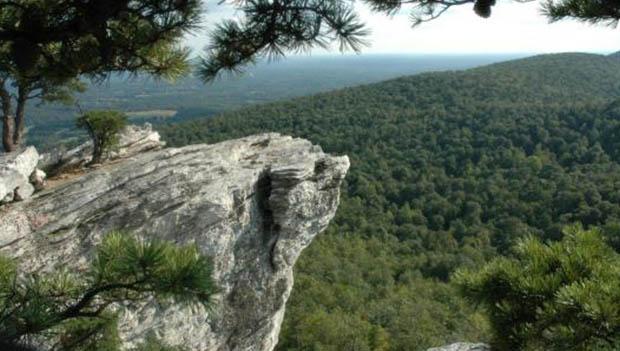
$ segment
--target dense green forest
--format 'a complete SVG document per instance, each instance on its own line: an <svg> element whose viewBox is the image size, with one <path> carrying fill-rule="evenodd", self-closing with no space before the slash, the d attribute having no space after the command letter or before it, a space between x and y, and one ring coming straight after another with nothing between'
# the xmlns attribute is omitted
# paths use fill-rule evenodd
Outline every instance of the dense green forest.
<svg viewBox="0 0 620 351"><path fill-rule="evenodd" d="M450 342L488 340L488 327L482 313L462 300L450 282L451 275L458 267L476 267L499 255L510 255L509 248L517 239L529 234L548 240L561 239L563 226L580 221L585 227L600 226L612 246L620 251L620 99L620 59L598 55L580 54L557 54L512 61L463 71L427 73L359 87L243 109L204 120L162 127L161 131L171 145L216 141L270 130L307 138L331 153L350 155L352 163L338 213L328 230L307 248L296 267L296 284L288 306L278 350L421 350Z"/></svg>
<svg viewBox="0 0 620 351"><path fill-rule="evenodd" d="M345 87L368 83L420 72L472 67L522 56L505 54L501 55L428 55L424 56L398 55L383 55L311 57L294 57L276 62L263 62L248 68L244 75L224 76L208 85L192 75L172 82L141 76L113 76L103 82L89 85L86 91L76 96L76 104L39 104L35 101L28 109L28 142L42 149L69 142L78 143L86 136L75 128L75 120L82 110L97 109L113 109L128 113L131 121L135 123L149 122L155 124L170 122L174 123L213 115L248 105L302 96Z"/></svg>

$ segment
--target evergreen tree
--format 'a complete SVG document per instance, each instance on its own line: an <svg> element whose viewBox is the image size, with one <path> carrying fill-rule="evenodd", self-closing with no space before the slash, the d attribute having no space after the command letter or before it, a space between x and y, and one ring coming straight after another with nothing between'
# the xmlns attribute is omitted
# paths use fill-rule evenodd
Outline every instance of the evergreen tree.
<svg viewBox="0 0 620 351"><path fill-rule="evenodd" d="M574 18L578 20L595 24L602 23L612 25L616 25L620 19L620 2L612 0L603 0L599 1L589 0L547 0L543 5L543 12L553 21L561 20L567 18Z"/></svg>
<svg viewBox="0 0 620 351"><path fill-rule="evenodd" d="M96 252L95 258L84 273L75 273L64 270L45 274L36 273L24 274L18 272L13 261L0 256L0 342L9 345L26 345L32 340L52 344L54 349L67 350L117 350L120 345L116 325L116 316L110 306L142 302L151 297L162 303L173 301L177 303L196 303L208 305L216 289L212 276L212 265L209 259L202 255L194 245L179 247L166 242L137 240L127 233L113 232L106 236Z"/></svg>
<svg viewBox="0 0 620 351"><path fill-rule="evenodd" d="M617 350L620 344L620 255L607 245L597 230L584 230L579 227L567 228L564 240L550 244L545 244L534 238L524 239L515 248L514 257L497 258L478 271L465 270L457 272L456 281L466 297L486 307L494 334L492 345L494 350Z"/></svg>
<svg viewBox="0 0 620 351"><path fill-rule="evenodd" d="M202 62L200 73L205 80L212 80L222 71L238 71L240 66L255 62L258 58L283 56L287 51L304 51L314 47L326 48L336 41L340 50L351 49L358 52L366 43L364 37L369 33L353 8L355 3L341 0L253 0L243 2L241 8L244 15L241 21L225 21L216 28L212 34L212 43L207 49L206 55ZM473 11L480 17L487 18L491 16L492 7L496 5L496 0L365 0L364 2L376 13L389 15L399 12L405 5L409 10L414 26L436 19L453 7L465 5L473 5ZM552 21L573 18L594 23L601 23L615 24L620 18L620 2L608 0L597 1L589 0L545 0L541 11Z"/></svg>
<svg viewBox="0 0 620 351"><path fill-rule="evenodd" d="M127 118L125 114L117 111L89 111L77 119L76 123L77 127L85 129L91 138L93 145L93 152L90 164L96 164L101 162L103 155L111 151L118 146L119 138L118 133L126 126Z"/></svg>
<svg viewBox="0 0 620 351"><path fill-rule="evenodd" d="M22 143L25 129L25 109L27 101L38 98L44 101L68 100L73 92L82 88L77 79L84 77L101 80L116 72L143 73L173 79L188 70L188 50L180 45L183 35L198 26L200 11L200 0L165 1L159 0L84 1L78 0L0 0L0 106L2 110L3 132L3 145L6 152L13 151Z"/></svg>

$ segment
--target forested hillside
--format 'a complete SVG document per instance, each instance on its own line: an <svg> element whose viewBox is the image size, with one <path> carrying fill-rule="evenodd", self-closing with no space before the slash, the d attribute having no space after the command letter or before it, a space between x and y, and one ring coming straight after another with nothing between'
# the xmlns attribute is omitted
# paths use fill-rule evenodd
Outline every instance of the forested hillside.
<svg viewBox="0 0 620 351"><path fill-rule="evenodd" d="M80 137L87 137L75 128L75 120L81 110L98 109L113 109L128 113L132 122L137 123L149 122L155 124L181 122L213 115L248 105L292 98L350 86L380 81L402 75L458 68L468 68L509 59L518 55L437 55L415 56L399 55L303 57L296 57L276 62L261 62L251 67L242 75L225 75L216 81L206 84L193 75L171 82L146 76L116 75L98 84L90 84L85 92L76 96L76 104L39 104L36 100L30 107L28 141L42 149L49 147L57 147L60 142L81 142Z"/></svg>
<svg viewBox="0 0 620 351"><path fill-rule="evenodd" d="M457 267L478 266L497 255L510 255L508 248L518 238L530 234L549 240L560 239L562 226L579 221L586 226L602 226L612 246L620 250L620 101L620 60L597 55L560 54L534 57L458 72L430 73L240 110L202 121L168 126L161 130L171 145L216 141L266 131L274 131L310 139L329 152L350 155L352 165L337 217L327 231L305 251L296 269L296 286L289 302L278 349L284 350L419 350L459 340L482 341L488 336L484 318L458 296L448 280Z"/></svg>

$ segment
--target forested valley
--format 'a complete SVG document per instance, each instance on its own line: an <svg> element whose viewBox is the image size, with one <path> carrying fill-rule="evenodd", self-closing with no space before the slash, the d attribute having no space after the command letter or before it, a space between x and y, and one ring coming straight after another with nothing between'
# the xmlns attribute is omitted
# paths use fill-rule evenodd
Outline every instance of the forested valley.
<svg viewBox="0 0 620 351"><path fill-rule="evenodd" d="M351 164L337 216L328 229L303 254L296 267L295 287L287 308L278 350L420 350L456 341L487 341L489 328L482 312L462 299L450 282L452 273L460 267L477 267L499 255L511 255L510 246L518 239L530 234L548 241L560 240L564 226L580 222L585 227L601 227L608 243L619 252L620 248L620 59L593 54L553 54L523 59L462 71L428 73L286 101L258 105L198 121L158 127L171 146L217 141L262 132L276 132L306 138L322 146L326 152L349 155Z"/></svg>

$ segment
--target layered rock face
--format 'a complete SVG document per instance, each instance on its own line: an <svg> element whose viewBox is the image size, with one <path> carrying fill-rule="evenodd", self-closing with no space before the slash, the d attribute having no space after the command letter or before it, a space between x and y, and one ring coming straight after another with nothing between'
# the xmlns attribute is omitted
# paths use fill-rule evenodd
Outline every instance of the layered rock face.
<svg viewBox="0 0 620 351"><path fill-rule="evenodd" d="M161 149L165 144L160 139L159 133L153 130L151 124L147 123L141 126L131 125L124 128L119 134L118 149L105 156L107 160L112 160L131 156L148 151ZM49 153L41 154L38 167L52 173L58 173L81 166L89 162L92 158L92 150L93 152L92 140L65 152L59 151L53 151Z"/></svg>
<svg viewBox="0 0 620 351"><path fill-rule="evenodd" d="M334 216L339 200L340 186L349 166L348 158L327 155L307 141L274 134L265 134L211 145L198 145L139 154L101 167L92 172L36 194L32 199L0 207L0 253L16 258L24 270L35 271L61 267L78 269L88 262L97 243L111 230L126 230L144 237L168 240L182 244L194 243L215 261L215 278L221 291L210 311L198 307L159 306L152 302L124 312L121 318L121 335L127 346L134 344L152 330L173 345L182 345L191 350L272 350L277 342L280 326L293 282L292 268L301 252Z"/></svg>

